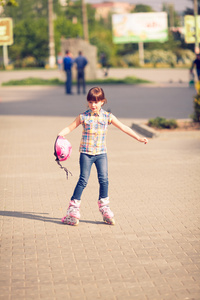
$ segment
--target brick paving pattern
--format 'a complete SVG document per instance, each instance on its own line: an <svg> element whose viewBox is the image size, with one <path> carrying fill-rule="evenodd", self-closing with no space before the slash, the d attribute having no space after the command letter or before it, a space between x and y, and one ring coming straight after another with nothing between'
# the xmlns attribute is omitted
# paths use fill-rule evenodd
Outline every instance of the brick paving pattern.
<svg viewBox="0 0 200 300"><path fill-rule="evenodd" d="M98 189L95 169L93 169L89 183L83 195L81 210L81 220L78 228L61 224L60 219L65 214L68 203L79 174L78 159L79 155L78 151L81 129L71 133L69 138L73 146L73 154L69 161L64 164L74 173L67 182L63 171L56 166L53 155L53 144L56 133L74 119L57 117L0 116L1 202L1 253L0 278L1 288L0 299L85 299L181 299L200 299L199 244L199 194L200 132L163 133L157 138L151 140L147 146L138 143L111 126L108 135L110 193L111 207L115 213L116 225L110 226L103 223L97 204Z"/></svg>
<svg viewBox="0 0 200 300"><path fill-rule="evenodd" d="M163 133L151 140L146 146L137 142L110 125L107 139L109 163L109 183L110 205L115 214L116 226L110 226L103 223L97 206L98 188L96 171L93 167L88 185L83 194L81 209L81 220L77 227L68 226L61 223L61 218L65 215L68 204L79 175L78 151L81 134L81 127L72 132L68 137L73 146L72 157L64 163L74 175L67 181L63 170L58 168L53 155L53 145L57 132L73 121L74 117L63 117L43 115L34 116L25 112L31 102L30 97L27 102L24 98L24 112L8 113L0 116L0 138L1 142L0 153L0 233L1 241L0 264L0 299L6 300L53 299L86 300L98 299L105 300L167 300L200 299L200 250L199 246L200 178L199 172L200 158L200 131ZM16 89L16 109L18 104L23 108ZM131 127L132 119L121 120ZM52 104L45 97L47 109ZM13 96L6 101L13 105Z"/></svg>

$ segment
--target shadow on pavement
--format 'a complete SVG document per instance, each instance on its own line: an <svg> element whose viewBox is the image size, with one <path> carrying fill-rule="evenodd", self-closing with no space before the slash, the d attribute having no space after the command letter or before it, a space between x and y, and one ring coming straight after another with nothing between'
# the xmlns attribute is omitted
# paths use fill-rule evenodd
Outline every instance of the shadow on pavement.
<svg viewBox="0 0 200 300"><path fill-rule="evenodd" d="M41 213L40 215L32 213L27 212L11 211L0 211L0 215L8 217L22 218L36 220L46 222L50 222L58 224L62 224L60 220L61 219L56 218L52 218L44 216L42 215L46 215L49 213Z"/></svg>
<svg viewBox="0 0 200 300"><path fill-rule="evenodd" d="M167 118L175 118L179 119L184 118L188 118L193 111L193 100L194 91L185 87L152 87L128 85L104 85L103 88L108 102L103 109L110 111L119 118L144 118L142 119L154 118L160 116ZM75 117L80 113L87 109L86 95L80 94L66 95L63 87L19 87L13 88L1 90L0 115L11 115L52 116ZM92 86L87 86L88 91Z"/></svg>
<svg viewBox="0 0 200 300"><path fill-rule="evenodd" d="M0 211L0 215L2 216L9 217L29 219L45 222L49 222L61 225L66 225L61 222L61 218L51 218L43 215L48 215L48 213L42 213L38 215L38 213L36 214L32 212L28 212L10 211ZM80 220L81 223L96 224L98 224L109 225L104 222L100 221L94 221L84 220Z"/></svg>

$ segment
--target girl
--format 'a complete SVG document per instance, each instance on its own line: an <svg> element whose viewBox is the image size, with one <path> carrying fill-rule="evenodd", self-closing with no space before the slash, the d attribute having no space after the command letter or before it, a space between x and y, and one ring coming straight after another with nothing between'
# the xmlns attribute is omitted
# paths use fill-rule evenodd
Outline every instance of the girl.
<svg viewBox="0 0 200 300"><path fill-rule="evenodd" d="M99 186L99 196L98 203L99 209L103 216L103 220L110 225L115 225L114 215L109 206L108 187L108 174L107 159L106 138L106 134L108 125L112 124L124 132L140 142L147 144L148 140L145 138L139 137L133 130L122 123L112 114L102 109L102 107L107 101L104 95L103 89L99 87L92 87L88 93L87 98L89 109L77 117L72 124L62 130L59 134L59 136L65 136L71 132L81 124L83 127L83 131L80 146L80 176L70 201L66 216L62 218L62 222L71 225L78 225L80 217L80 213L79 210L81 202L81 196L83 191L87 184L89 178L92 165L94 163L96 167L98 176Z"/></svg>

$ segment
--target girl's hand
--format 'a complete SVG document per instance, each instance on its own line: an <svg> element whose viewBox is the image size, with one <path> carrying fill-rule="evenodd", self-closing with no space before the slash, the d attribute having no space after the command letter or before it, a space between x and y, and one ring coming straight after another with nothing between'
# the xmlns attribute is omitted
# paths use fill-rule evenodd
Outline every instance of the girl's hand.
<svg viewBox="0 0 200 300"><path fill-rule="evenodd" d="M148 142L148 139L146 138L141 138L140 137L139 142L141 142L145 144L149 143Z"/></svg>

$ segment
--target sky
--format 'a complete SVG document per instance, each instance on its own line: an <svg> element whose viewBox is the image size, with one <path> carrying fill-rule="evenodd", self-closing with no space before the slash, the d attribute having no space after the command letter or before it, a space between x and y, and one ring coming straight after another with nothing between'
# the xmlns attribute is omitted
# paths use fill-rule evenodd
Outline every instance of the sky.
<svg viewBox="0 0 200 300"><path fill-rule="evenodd" d="M184 11L187 7L192 8L193 8L193 0L154 0L128 0L124 1L122 0L118 0L114 1L110 0L108 1L115 2L127 2L133 4L142 4L151 6L155 11L161 11L163 3L174 4L175 11L180 12ZM104 0L85 0L85 2L90 3L97 3L104 2Z"/></svg>

